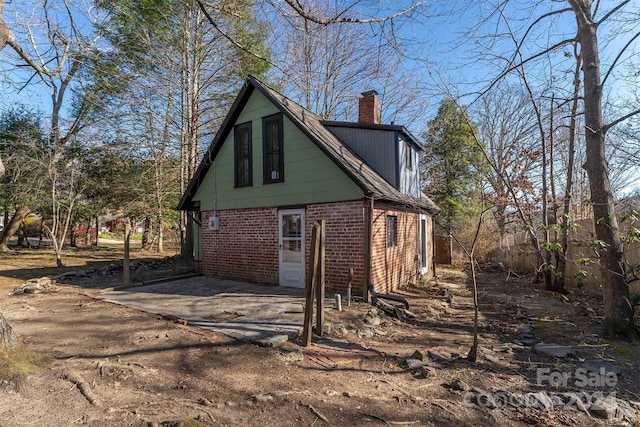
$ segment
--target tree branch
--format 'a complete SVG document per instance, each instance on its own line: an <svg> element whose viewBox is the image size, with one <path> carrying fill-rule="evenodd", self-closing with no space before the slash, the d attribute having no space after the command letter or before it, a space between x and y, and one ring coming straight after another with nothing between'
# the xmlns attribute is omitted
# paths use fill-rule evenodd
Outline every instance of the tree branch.
<svg viewBox="0 0 640 427"><path fill-rule="evenodd" d="M620 51L614 60L604 77L601 83L601 86L604 86L607 79L611 73L615 66L617 62L625 51L631 44L634 40L640 37L640 32L634 35L625 45Z"/></svg>
<svg viewBox="0 0 640 427"><path fill-rule="evenodd" d="M640 114L640 108L639 108L615 120L610 123L604 125L602 129L605 132L616 125L638 114Z"/></svg>
<svg viewBox="0 0 640 427"><path fill-rule="evenodd" d="M305 10L301 3L297 0L284 0L286 4L290 6L294 11L306 20L323 25L338 23L377 23L389 21L412 12L424 3L423 1L419 1L413 4L408 8L395 14L380 18L372 18L364 19L360 18L342 17L339 15L332 18L321 18Z"/></svg>

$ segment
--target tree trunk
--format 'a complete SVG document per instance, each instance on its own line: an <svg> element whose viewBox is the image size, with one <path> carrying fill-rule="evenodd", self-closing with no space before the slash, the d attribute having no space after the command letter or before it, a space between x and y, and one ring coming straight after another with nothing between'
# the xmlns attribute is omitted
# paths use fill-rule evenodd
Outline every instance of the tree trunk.
<svg viewBox="0 0 640 427"><path fill-rule="evenodd" d="M0 349L10 347L15 347L21 345L21 343L9 324L0 312Z"/></svg>
<svg viewBox="0 0 640 427"><path fill-rule="evenodd" d="M8 242L11 237L13 237L19 229L20 225L23 221L30 211L29 207L19 207L16 211L14 215L9 223L3 230L2 235L0 239L0 252L8 252Z"/></svg>
<svg viewBox="0 0 640 427"><path fill-rule="evenodd" d="M150 237L152 225L151 218L147 216L147 217L144 218L144 226L141 243L143 251L144 250L148 250L151 242Z"/></svg>
<svg viewBox="0 0 640 427"><path fill-rule="evenodd" d="M72 227L70 237L70 247L78 248L77 247L77 234L79 226L78 223L74 223L74 225Z"/></svg>
<svg viewBox="0 0 640 427"><path fill-rule="evenodd" d="M84 242L85 246L90 246L91 244L91 220L88 220L87 222L86 229L84 237Z"/></svg>
<svg viewBox="0 0 640 427"><path fill-rule="evenodd" d="M157 225L157 235L158 239L157 246L157 251L158 253L162 253L164 252L163 243L163 229L162 225L163 219L162 209L160 208L157 213L157 221L156 219Z"/></svg>
<svg viewBox="0 0 640 427"><path fill-rule="evenodd" d="M573 187L573 179L575 156L575 146L577 119L577 109L579 101L580 79L580 72L582 65L582 58L581 53L576 52L576 66L574 74L574 90L572 102L569 133L568 162L566 178L565 194L563 210L563 218L561 230L561 242L562 252L558 262L558 268L557 287L561 289L565 289L565 283L567 271L566 264L566 260L568 248L568 240L570 225L571 204Z"/></svg>
<svg viewBox="0 0 640 427"><path fill-rule="evenodd" d="M581 45L584 64L583 68L586 144L586 162L584 166L588 174L594 218L596 238L604 243L606 247L600 254L600 277L603 291L604 317L605 323L611 327L614 333L623 336L630 336L633 330L633 308L630 302L629 290L624 265L623 253L618 224L615 214L613 197L608 174L607 161L605 155L605 131L602 112L602 92L597 34L597 24L591 15L591 1L568 0L576 15L578 24L578 37Z"/></svg>
<svg viewBox="0 0 640 427"><path fill-rule="evenodd" d="M96 232L95 246L98 246L99 242L100 223L99 217L97 216L95 220Z"/></svg>

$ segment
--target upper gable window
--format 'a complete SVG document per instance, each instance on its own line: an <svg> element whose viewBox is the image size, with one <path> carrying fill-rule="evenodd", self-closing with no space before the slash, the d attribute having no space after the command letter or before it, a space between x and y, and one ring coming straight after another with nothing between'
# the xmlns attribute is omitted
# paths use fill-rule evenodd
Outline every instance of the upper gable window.
<svg viewBox="0 0 640 427"><path fill-rule="evenodd" d="M234 126L234 183L235 187L252 186L252 139L251 122L250 122Z"/></svg>
<svg viewBox="0 0 640 427"><path fill-rule="evenodd" d="M263 166L264 174L263 179L265 184L280 182L284 182L284 167L283 144L283 121L282 114L277 114L263 118Z"/></svg>
<svg viewBox="0 0 640 427"><path fill-rule="evenodd" d="M413 168L413 150L409 144L407 144L409 143L405 144L406 162L406 166L409 170Z"/></svg>

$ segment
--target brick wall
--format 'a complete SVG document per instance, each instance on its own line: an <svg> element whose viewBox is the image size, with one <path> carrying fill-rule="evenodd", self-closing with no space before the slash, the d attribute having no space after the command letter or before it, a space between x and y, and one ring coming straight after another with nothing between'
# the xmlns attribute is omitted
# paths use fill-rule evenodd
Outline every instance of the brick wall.
<svg viewBox="0 0 640 427"><path fill-rule="evenodd" d="M265 283L278 283L279 278L278 227L278 210L274 208L217 211L220 222L220 231L210 231L207 226L212 212L202 212L202 261L199 268L202 273L213 276ZM364 278L366 226L366 210L369 202L363 201L346 202L308 205L305 212L305 233L307 278L309 271L311 229L314 222L322 219L326 220L325 251L325 282L328 289L345 293L351 268L355 271L352 286L354 295L360 295ZM376 204L374 212L372 264L372 280L377 291L387 293L409 282L416 282L419 265L419 215L388 205ZM397 247L387 247L386 215L395 215L398 219ZM432 274L432 242L428 240L428 270ZM427 218L428 238L432 238L432 221Z"/></svg>
<svg viewBox="0 0 640 427"><path fill-rule="evenodd" d="M278 283L279 260L278 245L278 214L275 208L227 210L217 212L220 222L220 230L214 231L208 229L209 217L213 215L212 211L202 212L202 255L201 272L207 275L266 283Z"/></svg>
<svg viewBox="0 0 640 427"><path fill-rule="evenodd" d="M354 275L352 286L353 295L361 295L362 284L364 279L365 245L365 203L361 201L308 205L305 222L307 233L306 239L307 243L307 260L310 259L310 245L311 231L314 221L325 219L325 281L326 287L336 291L346 292L350 268L354 269Z"/></svg>
<svg viewBox="0 0 640 427"><path fill-rule="evenodd" d="M400 210L396 207L376 204L374 211L372 265L372 281L377 292L388 293L397 288L410 282L415 283L420 265L419 260L420 249L419 242L419 214ZM397 216L397 246L387 247L387 215Z"/></svg>

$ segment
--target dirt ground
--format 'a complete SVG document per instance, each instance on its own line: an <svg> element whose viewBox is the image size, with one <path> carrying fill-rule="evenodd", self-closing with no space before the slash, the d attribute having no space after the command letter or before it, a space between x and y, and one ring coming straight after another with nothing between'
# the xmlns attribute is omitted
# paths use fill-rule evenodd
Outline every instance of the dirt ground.
<svg viewBox="0 0 640 427"><path fill-rule="evenodd" d="M481 273L479 287L480 315L479 357L475 363L465 360L472 343L473 305L466 272L450 268L440 268L438 281L400 290L415 317L402 321L359 301L339 312L332 307L325 308L329 325L323 337L314 337L314 346L304 348L291 341L281 348L259 347L143 312L94 299L95 293L119 283L119 277L79 279L67 284L57 284L37 293L14 295L13 290L27 279L58 273L55 269L27 267L49 264L48 253L36 251L16 251L0 257L0 310L28 349L41 358L41 366L20 382L5 380L0 387L0 426L276 426L363 426L386 425L406 426L639 425L639 416L605 420L580 410L580 405L558 405L545 410L518 403L486 405L477 397L509 392L511 397L528 393L579 392L588 397L597 392L613 393L640 413L640 384L637 373L640 369L639 341L625 342L603 336L599 300L580 292L565 300L541 289L528 279L486 269ZM617 374L613 383L583 385L575 381L576 370L589 360L614 364ZM571 347L576 355L554 358L512 342L527 324L537 340ZM70 270L112 263L117 251L78 251L67 259ZM552 385L540 372L573 376L566 384Z"/></svg>

